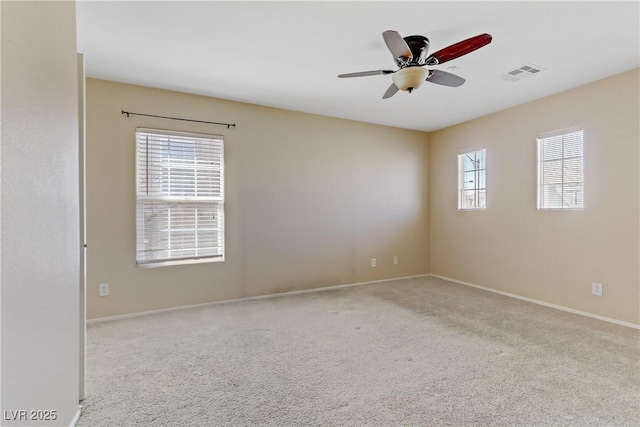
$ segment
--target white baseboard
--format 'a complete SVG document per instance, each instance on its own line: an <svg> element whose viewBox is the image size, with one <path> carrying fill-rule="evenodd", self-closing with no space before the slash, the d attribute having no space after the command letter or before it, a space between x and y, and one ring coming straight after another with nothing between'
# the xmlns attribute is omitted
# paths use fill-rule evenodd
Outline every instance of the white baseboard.
<svg viewBox="0 0 640 427"><path fill-rule="evenodd" d="M509 297L540 305L551 308L591 318L619 325L640 330L640 325L624 321L574 309L567 307L546 302L495 289L490 288L474 284L447 277L434 274L430 274L429 276L467 286L487 291Z"/></svg>
<svg viewBox="0 0 640 427"><path fill-rule="evenodd" d="M79 406L79 408L71 422L70 427L75 427L79 419L81 414L82 406Z"/></svg>
<svg viewBox="0 0 640 427"><path fill-rule="evenodd" d="M202 307L224 304L258 300L305 294L310 293L321 292L351 287L392 281L405 280L431 276L428 274L422 274L420 275L408 276L348 284L294 291L263 295L258 296L217 301L192 305L181 306L126 314L89 319L86 321L87 325L110 321L126 319L144 316Z"/></svg>

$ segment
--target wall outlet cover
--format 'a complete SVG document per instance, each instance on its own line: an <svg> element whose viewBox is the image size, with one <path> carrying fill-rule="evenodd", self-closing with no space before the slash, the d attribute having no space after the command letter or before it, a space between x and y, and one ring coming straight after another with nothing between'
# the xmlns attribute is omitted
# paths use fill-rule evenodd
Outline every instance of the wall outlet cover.
<svg viewBox="0 0 640 427"><path fill-rule="evenodd" d="M603 294L603 287L602 283L593 282L592 285L592 294L598 296L602 296Z"/></svg>
<svg viewBox="0 0 640 427"><path fill-rule="evenodd" d="M109 296L110 291L109 290L109 284L107 283L102 283L98 285L99 295L100 297Z"/></svg>

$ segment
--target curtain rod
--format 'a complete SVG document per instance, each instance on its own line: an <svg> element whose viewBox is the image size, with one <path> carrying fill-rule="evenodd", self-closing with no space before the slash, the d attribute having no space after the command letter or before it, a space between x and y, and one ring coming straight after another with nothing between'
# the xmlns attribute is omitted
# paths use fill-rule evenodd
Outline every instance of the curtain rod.
<svg viewBox="0 0 640 427"><path fill-rule="evenodd" d="M208 121L195 120L191 119L179 118L163 116L146 114L132 112L128 112L123 110L121 114L125 115L130 118L130 115L134 115L150 117L174 120L193 122L210 124L217 125L227 126L228 130L231 127L236 127L235 123L232 124Z"/></svg>

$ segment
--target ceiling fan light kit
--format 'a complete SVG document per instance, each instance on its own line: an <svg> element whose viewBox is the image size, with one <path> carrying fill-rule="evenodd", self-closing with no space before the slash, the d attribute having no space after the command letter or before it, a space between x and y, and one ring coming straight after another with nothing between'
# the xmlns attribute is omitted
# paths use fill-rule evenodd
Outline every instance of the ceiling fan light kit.
<svg viewBox="0 0 640 427"><path fill-rule="evenodd" d="M457 87L464 83L465 79L446 71L426 69L422 66L436 66L472 52L490 43L493 37L489 34L481 34L451 45L428 56L430 42L426 37L417 35L402 37L396 31L388 30L381 34L399 69L395 70L380 70L341 74L337 77L346 78L391 74L393 82L384 94L383 99L389 98L400 90L411 93L426 81L444 86Z"/></svg>
<svg viewBox="0 0 640 427"><path fill-rule="evenodd" d="M392 74L392 80L399 90L407 91L410 93L414 90L419 88L427 78L429 73L426 69L414 66L412 67L403 68Z"/></svg>

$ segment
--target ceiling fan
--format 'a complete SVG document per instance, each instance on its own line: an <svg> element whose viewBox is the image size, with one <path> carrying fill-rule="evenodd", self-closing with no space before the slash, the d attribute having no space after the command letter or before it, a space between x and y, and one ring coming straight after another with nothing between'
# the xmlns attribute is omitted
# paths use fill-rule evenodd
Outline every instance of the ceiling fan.
<svg viewBox="0 0 640 427"><path fill-rule="evenodd" d="M420 35L401 37L399 33L393 30L387 30L381 34L399 69L395 70L380 70L350 73L337 75L340 78L344 78L392 74L393 82L384 94L383 99L389 98L400 90L406 91L410 93L421 86L424 81L451 87L458 87L464 83L465 79L446 71L425 69L421 67L439 65L472 52L490 43L493 37L489 34L481 34L459 42L444 48L428 56L428 51L430 43L428 38Z"/></svg>

